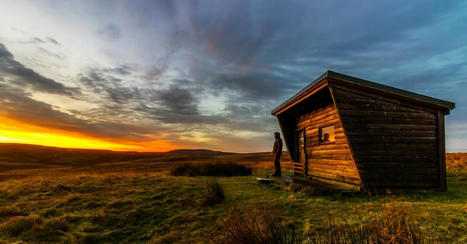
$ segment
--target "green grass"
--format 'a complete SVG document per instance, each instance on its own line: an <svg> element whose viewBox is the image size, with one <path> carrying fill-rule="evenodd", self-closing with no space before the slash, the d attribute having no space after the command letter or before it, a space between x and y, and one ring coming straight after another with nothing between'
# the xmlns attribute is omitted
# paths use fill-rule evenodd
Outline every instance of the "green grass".
<svg viewBox="0 0 467 244"><path fill-rule="evenodd" d="M302 239L322 238L329 241L331 236L339 236L347 240L354 238L357 232L370 236L374 234L390 236L394 233L391 223L402 225L406 223L426 240L433 241L465 243L467 239L467 185L466 154L448 154L448 191L443 193L419 191L407 194L369 197L363 194L335 193L322 194L297 184L287 185L275 183L262 185L255 180L273 172L269 153L196 156L178 154L143 158L114 162L110 160L101 162L101 152L91 152L99 156L81 165L75 151L57 158L57 166L39 158L25 165L21 160L0 161L0 243L51 243L198 243L226 241L226 233L237 233L238 229L229 227L248 223L247 229L263 225L264 220L277 222L277 226L270 226L270 229L287 230L294 229ZM253 175L224 177L200 176L193 177L168 175L173 170L193 162L202 169L204 164L235 162L253 168ZM290 175L290 164L284 163L284 172ZM74 162L63 168L61 161L72 160ZM252 217L256 217L256 221L246 221ZM405 216L401 220L393 216ZM236 218L240 221L232 222Z"/></svg>
<svg viewBox="0 0 467 244"><path fill-rule="evenodd" d="M230 162L210 162L208 163L189 163L183 164L173 168L170 172L171 175L176 176L219 176L217 177L224 176L247 176L252 174L252 169L242 164Z"/></svg>
<svg viewBox="0 0 467 244"><path fill-rule="evenodd" d="M422 232L431 238L462 243L467 241L467 170L448 174L448 192L422 192L399 195L369 197L360 194L352 195L338 193L320 196L314 196L307 193L306 189L295 189L291 192L290 186L278 184L263 185L257 182L255 177L265 175L265 170L257 170L253 176L216 177L225 194L224 202L210 206L203 204L206 197L206 184L214 177L180 177L139 173L127 174L80 175L49 177L35 177L4 181L0 186L0 242L42 242L113 243L117 242L140 243L204 242L208 240L214 240L222 234L218 230L226 221L228 210L234 207L241 212L254 208L267 208L277 212L278 220L285 225L297 225L305 232L327 234L331 227L329 219L348 225L356 225L369 222L390 205L397 209L408 210Z"/></svg>

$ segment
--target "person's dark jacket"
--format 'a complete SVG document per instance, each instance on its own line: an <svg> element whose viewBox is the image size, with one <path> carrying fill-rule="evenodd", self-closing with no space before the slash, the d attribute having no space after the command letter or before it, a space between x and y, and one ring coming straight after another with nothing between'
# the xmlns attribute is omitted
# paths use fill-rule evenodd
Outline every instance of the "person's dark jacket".
<svg viewBox="0 0 467 244"><path fill-rule="evenodd" d="M274 141L273 151L272 151L274 155L276 155L280 156L282 153L282 140L283 139L279 138Z"/></svg>

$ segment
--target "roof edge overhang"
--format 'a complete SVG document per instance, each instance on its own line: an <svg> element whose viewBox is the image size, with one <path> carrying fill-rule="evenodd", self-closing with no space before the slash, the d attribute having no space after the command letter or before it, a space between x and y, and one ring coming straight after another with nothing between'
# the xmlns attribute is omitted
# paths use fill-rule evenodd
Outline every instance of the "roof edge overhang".
<svg viewBox="0 0 467 244"><path fill-rule="evenodd" d="M410 100L429 105L431 105L442 111L446 114L449 114L449 111L455 108L455 103L431 97L408 91L393 87L354 77L328 70L308 85L293 96L274 109L270 114L277 116L299 102L310 94L324 87L320 85L321 81L328 79L332 79L341 81L355 85L364 87L379 91L383 93L388 93L399 97L403 97Z"/></svg>
<svg viewBox="0 0 467 244"><path fill-rule="evenodd" d="M324 87L320 85L321 81L325 80L329 71L327 71L314 80L308 85L295 94L295 95L288 99L273 110L272 110L271 114L277 116L286 110L286 108L289 108L297 103L301 100L305 98L309 94L320 89Z"/></svg>

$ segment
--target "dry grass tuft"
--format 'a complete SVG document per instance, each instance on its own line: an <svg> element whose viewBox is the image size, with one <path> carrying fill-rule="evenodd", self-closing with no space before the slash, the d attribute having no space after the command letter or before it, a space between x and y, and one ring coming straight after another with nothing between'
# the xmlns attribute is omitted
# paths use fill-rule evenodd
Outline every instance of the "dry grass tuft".
<svg viewBox="0 0 467 244"><path fill-rule="evenodd" d="M212 181L214 182L207 182L206 185L206 190L207 190L205 198L203 204L205 206L211 206L224 202L225 198L225 194L224 190L220 184L216 181Z"/></svg>
<svg viewBox="0 0 467 244"><path fill-rule="evenodd" d="M23 211L21 211L18 207L14 206L3 206L1 207L0 208L0 220L3 218L5 218L17 216L25 216L29 215L27 212Z"/></svg>
<svg viewBox="0 0 467 244"><path fill-rule="evenodd" d="M0 228L0 232L7 235L18 238L19 237L24 240L36 242L53 242L57 241L59 237L69 230L70 227L69 220L66 216L58 217L49 219L45 219L39 216L35 215L28 216L14 217Z"/></svg>
<svg viewBox="0 0 467 244"><path fill-rule="evenodd" d="M329 217L329 231L324 234L318 232L310 233L308 234L306 239L313 243L399 243L424 243L429 238L425 238L420 229L418 223L414 220L412 208L403 208L395 204L391 204L383 207L382 211L379 215L375 216L369 221L356 224L350 224L343 220L339 220L330 216Z"/></svg>
<svg viewBox="0 0 467 244"><path fill-rule="evenodd" d="M216 233L221 233L222 238L217 242L226 243L278 243L378 243L423 243L431 240L423 235L418 224L414 219L412 208L403 208L394 204L383 207L382 212L369 220L364 222L350 224L344 219L339 219L329 215L329 222L322 224L322 228L317 229L308 232L304 230L304 220L297 225L286 225L281 222L279 212L270 207L248 209L243 213L238 209L235 208L228 210L227 215L221 228L216 230Z"/></svg>
<svg viewBox="0 0 467 244"><path fill-rule="evenodd" d="M269 243L273 244L286 243L301 243L301 236L296 233L294 227L284 225L279 218L280 213L271 207L265 206L266 207L248 209L242 214L241 209L233 208L227 210L227 216L224 220L223 224L220 228L215 230L216 235L221 234L220 240L216 241L220 243Z"/></svg>
<svg viewBox="0 0 467 244"><path fill-rule="evenodd" d="M446 156L446 166L448 171L452 171L456 172L462 170L466 170L467 168L467 153L447 153Z"/></svg>

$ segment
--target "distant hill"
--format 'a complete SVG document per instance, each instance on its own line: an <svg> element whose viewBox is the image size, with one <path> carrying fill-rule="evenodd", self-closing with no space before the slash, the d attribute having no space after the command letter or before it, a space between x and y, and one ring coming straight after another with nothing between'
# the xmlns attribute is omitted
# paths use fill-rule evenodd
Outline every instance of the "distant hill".
<svg viewBox="0 0 467 244"><path fill-rule="evenodd" d="M264 165L260 163L265 161L268 168L272 163L272 155L270 152L254 153L231 153L202 149L182 149L165 152L125 152L105 150L79 149L72 149L22 144L0 143L0 182L8 178L17 178L26 177L32 175L57 175L81 172L92 173L115 172L160 172L169 170L177 165L196 162L199 163L205 162L216 163L232 162L259 165ZM283 157L284 162L288 161L288 154L284 152Z"/></svg>
<svg viewBox="0 0 467 244"><path fill-rule="evenodd" d="M230 154L235 154L226 152L216 151L205 149L176 149L178 150L173 150L166 153L173 154L181 154L185 155L202 156L214 156Z"/></svg>
<svg viewBox="0 0 467 244"><path fill-rule="evenodd" d="M145 158L162 156L165 153L152 152L148 153L144 152L122 152L106 150L80 149L75 149L51 147L35 145L11 143L0 143L0 162L10 162L26 164L57 165L80 166L92 164L99 162L111 162Z"/></svg>
<svg viewBox="0 0 467 244"><path fill-rule="evenodd" d="M0 171L5 167L3 163L15 163L17 167L20 163L25 168L40 166L39 168L63 165L76 167L89 166L100 163L107 163L143 159L150 159L156 161L173 161L205 158L233 154L223 152L204 149L182 149L165 152L127 152L106 150L84 149L75 149L52 147L36 145L12 143L0 143ZM11 164L7 168L11 168Z"/></svg>

